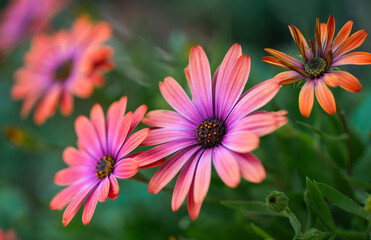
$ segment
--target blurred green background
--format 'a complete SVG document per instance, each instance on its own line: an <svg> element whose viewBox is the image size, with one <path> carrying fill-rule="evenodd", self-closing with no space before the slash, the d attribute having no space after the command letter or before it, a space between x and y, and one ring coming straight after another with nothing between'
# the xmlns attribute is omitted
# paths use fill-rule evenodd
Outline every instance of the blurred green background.
<svg viewBox="0 0 371 240"><path fill-rule="evenodd" d="M55 172L66 167L61 157L63 149L68 146L75 146L74 120L79 114L87 115L94 103L101 103L105 109L115 100L128 95L128 109L132 110L144 103L151 109L171 109L159 93L158 82L171 75L188 91L183 69L187 66L189 50L193 45L200 44L208 55L212 71L216 70L230 46L236 43L242 44L243 52L251 57L252 68L246 89L281 72L278 68L262 62L261 58L266 55L264 48L273 48L297 57L298 53L287 27L290 23L298 27L307 39L314 38L313 30L316 16L324 23L332 13L336 18L336 34L349 19L354 21L353 32L363 29L371 30L371 2L367 0L321 0L303 1L249 0L219 1L189 0L167 1L163 0L107 1L76 0L71 2L66 9L53 20L53 29L68 28L81 13L88 13L93 19L110 21L114 27L114 37L109 43L114 46L117 67L113 72L106 74L106 84L95 91L90 99L76 99L74 113L65 119L58 113L39 128L34 124L31 117L22 121L19 115L21 103L12 101L9 95L14 71L22 66L22 57L29 47L29 41L24 42L17 50L0 64L0 127L3 133L0 138L0 227L4 229L14 228L21 239L257 239L261 239L251 228L252 221L276 239L290 240L294 234L287 219L256 215L234 210L220 204L221 200L263 200L268 191L277 190L285 192L290 198L290 207L303 222L306 212L303 198L306 177L326 183L347 194L349 189L337 177L332 161L344 172L347 153L345 140L323 139L296 121L304 122L335 136L343 134L338 115L328 116L316 102L311 117L307 119L301 116L298 107L299 89L291 85L283 88L265 110L288 110L289 123L271 135L262 138L260 148L254 152L267 169L267 178L262 184L253 184L243 180L236 189L230 189L223 184L214 170L210 189L197 220L193 222L188 215L185 204L178 212L171 212L171 193L161 192L155 196L148 194L146 184L128 180L120 180L120 193L118 199L99 203L90 224L85 227L81 221L81 209L67 228L61 224L63 211L50 211L49 203L53 196L62 189L54 184L53 180ZM371 132L371 68L367 66L352 66L342 68L348 70L360 80L364 90L356 94L339 89L332 89L338 104L343 110L353 136L352 140L355 163L350 180L367 190L371 190L371 140L367 132ZM336 224L344 228L362 229L361 223L346 213L333 209ZM20 146L8 140L9 127L15 127L32 139L27 146ZM371 52L371 37L358 50ZM149 179L156 169L141 171ZM352 196L361 201L363 196ZM0 4L5 7L6 1Z"/></svg>

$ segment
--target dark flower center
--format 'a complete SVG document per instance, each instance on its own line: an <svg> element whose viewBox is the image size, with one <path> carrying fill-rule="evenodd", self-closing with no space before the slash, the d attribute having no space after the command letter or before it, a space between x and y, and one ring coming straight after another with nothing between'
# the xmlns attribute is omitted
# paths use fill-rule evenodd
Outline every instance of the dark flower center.
<svg viewBox="0 0 371 240"><path fill-rule="evenodd" d="M325 59L318 57L317 57L310 59L305 65L305 72L309 74L311 76L316 78L317 77L322 76L322 74L326 71L327 63Z"/></svg>
<svg viewBox="0 0 371 240"><path fill-rule="evenodd" d="M226 132L226 128L224 122L221 121L215 118L211 118L206 120L205 120L198 126L197 133L197 138L200 145L204 148L209 148L217 146L220 144Z"/></svg>
<svg viewBox="0 0 371 240"><path fill-rule="evenodd" d="M55 70L54 75L54 79L59 82L64 82L70 75L72 71L73 63L74 62L70 59L61 63Z"/></svg>
<svg viewBox="0 0 371 240"><path fill-rule="evenodd" d="M112 157L111 155L105 155L104 158L98 160L96 167L96 173L98 177L102 179L113 172L115 162Z"/></svg>

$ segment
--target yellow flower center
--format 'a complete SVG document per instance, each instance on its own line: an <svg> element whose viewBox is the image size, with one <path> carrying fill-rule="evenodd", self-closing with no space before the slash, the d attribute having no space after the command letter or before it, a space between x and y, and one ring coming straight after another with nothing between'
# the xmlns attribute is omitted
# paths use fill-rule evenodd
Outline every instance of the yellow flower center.
<svg viewBox="0 0 371 240"><path fill-rule="evenodd" d="M111 155L105 155L104 158L98 160L96 167L96 173L98 177L102 179L103 178L109 175L113 172L114 168L115 161L113 159Z"/></svg>
<svg viewBox="0 0 371 240"><path fill-rule="evenodd" d="M318 57L317 57L310 59L305 65L305 72L309 74L312 77L316 78L322 76L323 74L326 70L327 65L327 61L325 59Z"/></svg>
<svg viewBox="0 0 371 240"><path fill-rule="evenodd" d="M224 122L220 121L219 120L214 118L210 118L210 119L205 120L198 126L197 133L197 137L199 144L200 145L204 148L209 148L214 147L220 144L226 132L226 128Z"/></svg>

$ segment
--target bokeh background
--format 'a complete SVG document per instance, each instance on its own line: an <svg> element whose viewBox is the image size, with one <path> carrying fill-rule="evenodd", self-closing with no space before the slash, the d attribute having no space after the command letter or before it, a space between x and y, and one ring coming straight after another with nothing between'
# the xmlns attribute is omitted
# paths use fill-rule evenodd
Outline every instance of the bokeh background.
<svg viewBox="0 0 371 240"><path fill-rule="evenodd" d="M268 55L263 49L269 47L297 56L298 52L287 27L290 23L298 27L306 38L314 38L315 17L319 17L324 23L332 13L336 21L336 33L349 19L354 21L353 32L362 29L371 30L371 2L367 0L315 0L309 1L287 0L249 0L220 1L208 0L158 0L112 1L73 0L52 22L50 32L62 28L68 28L79 15L86 13L96 20L106 20L111 22L114 28L114 38L109 42L115 49L116 69L106 75L106 84L95 91L90 99L76 99L74 113L66 119L58 114L39 127L33 123L32 117L21 119L19 114L21 103L12 101L9 94L14 71L22 66L24 53L29 49L29 40L25 42L0 63L0 128L2 132L0 139L0 229L14 228L21 239L253 239L262 239L252 230L251 223L255 224L277 239L291 239L294 234L287 219L256 215L232 209L219 203L223 200L263 200L268 191L277 190L285 192L290 197L290 207L304 223L306 210L303 198L306 176L317 181L324 182L347 194L348 186L337 179L337 170L344 171L347 153L345 140L335 137L343 134L338 115L328 116L316 102L311 117L307 119L301 116L298 107L299 89L291 85L283 88L265 110L288 110L289 123L271 135L262 138L260 148L254 152L260 159L267 170L267 178L262 184L253 184L243 180L237 188L231 189L225 186L214 171L209 192L198 219L194 222L189 218L185 204L175 214L171 209L171 193L161 192L155 196L148 194L146 184L130 180L120 180L120 193L118 199L99 203L90 224L86 227L81 223L81 210L67 227L62 227L62 211L50 211L49 203L53 196L62 189L53 183L54 174L65 166L60 155L66 146L75 146L74 120L79 114L88 115L93 104L100 103L105 109L115 100L128 95L128 109L132 110L144 103L151 109L171 109L161 96L157 83L167 76L172 76L188 90L183 70L187 65L190 48L197 44L203 46L210 60L212 72L216 70L230 46L236 43L242 44L243 52L251 57L252 69L246 89L264 80L271 78L282 70L261 61L262 57ZM368 134L371 130L371 68L367 66L351 66L346 68L362 82L363 90L356 94L339 89L332 89L338 104L342 108L352 133L353 153L355 161L350 181L371 191L371 138ZM334 209L333 214L337 225L344 228L360 228L359 222L353 220L345 213ZM324 139L297 121L306 123L334 137ZM367 38L359 50L371 52L371 38ZM149 179L153 175L155 168L140 172ZM1 0L0 7L4 8L8 1ZM352 196L361 201L363 196ZM173 187L174 181L168 186Z"/></svg>

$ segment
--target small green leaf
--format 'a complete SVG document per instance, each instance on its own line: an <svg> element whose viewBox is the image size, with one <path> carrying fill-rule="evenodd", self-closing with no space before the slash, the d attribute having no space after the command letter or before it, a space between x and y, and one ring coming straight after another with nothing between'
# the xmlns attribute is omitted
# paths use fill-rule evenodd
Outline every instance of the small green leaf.
<svg viewBox="0 0 371 240"><path fill-rule="evenodd" d="M336 228L333 219L327 205L326 204L322 195L318 188L317 188L309 178L306 178L306 182L307 188L312 205L313 209L314 210L316 214L325 225L328 229L333 230L337 229Z"/></svg>
<svg viewBox="0 0 371 240"><path fill-rule="evenodd" d="M353 201L353 200L346 196L341 193L335 189L325 184L317 182L313 182L318 188L323 195L333 204L338 207L346 211L363 218L367 220L368 220L368 216L367 214L362 207Z"/></svg>
<svg viewBox="0 0 371 240"><path fill-rule="evenodd" d="M293 212L288 208L286 208L285 212L287 213L290 223L293 228L295 232L295 236L294 239L296 239L299 235L301 232L301 224Z"/></svg>
<svg viewBox="0 0 371 240"><path fill-rule="evenodd" d="M272 237L262 229L254 224L252 223L251 222L251 226L253 230L257 235L261 237L265 240L274 240L274 238Z"/></svg>
<svg viewBox="0 0 371 240"><path fill-rule="evenodd" d="M277 216L285 217L286 216L285 213L278 213L270 212L267 207L265 203L266 202L246 201L222 201L221 204L222 204L231 208L232 208L248 212L253 213L266 215Z"/></svg>
<svg viewBox="0 0 371 240"><path fill-rule="evenodd" d="M316 134L324 138L324 139L331 140L343 140L347 138L347 136L346 134L342 134L338 136L331 135L320 130L306 123L299 121L295 121L299 124L311 130Z"/></svg>
<svg viewBox="0 0 371 240"><path fill-rule="evenodd" d="M313 207L308 196L308 192L306 191L305 190L304 197L304 201L307 207L307 220L305 230L307 230L311 228L314 224L315 216L314 212Z"/></svg>

